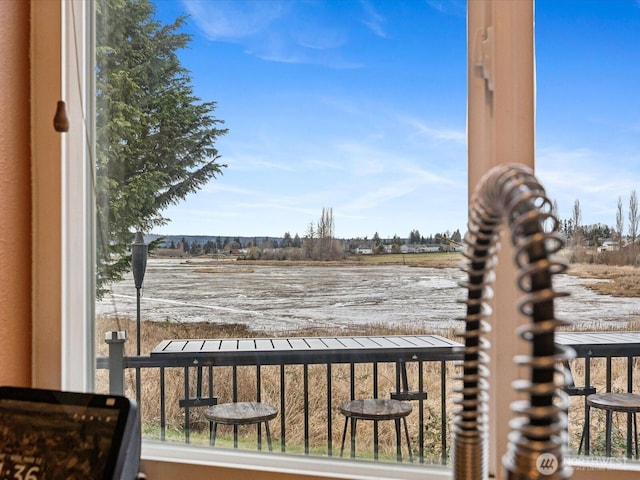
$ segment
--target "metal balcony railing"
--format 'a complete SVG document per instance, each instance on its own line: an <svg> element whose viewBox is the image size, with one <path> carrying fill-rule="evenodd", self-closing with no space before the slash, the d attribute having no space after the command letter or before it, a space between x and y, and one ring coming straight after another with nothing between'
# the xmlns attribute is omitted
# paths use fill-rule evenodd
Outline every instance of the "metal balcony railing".
<svg viewBox="0 0 640 480"><path fill-rule="evenodd" d="M277 432L274 443L281 452L337 457L345 420L340 411L340 404L358 398L392 398L412 403L413 411L407 418L416 462L446 464L448 456L449 423L453 389L454 361L461 358L456 351L462 344L435 335L347 337L199 340L167 340L156 347L150 356L122 356L125 335L114 332L108 335L109 357L97 359L98 369L110 369L109 389L113 394L123 393L136 398L141 408L143 423L157 427L155 437L163 441L169 440L169 432L180 431L183 441L189 443L206 441L208 423L204 417L206 408L217 403L248 401L265 402L278 408L278 416L271 422L271 432ZM375 444L380 446L380 459L395 459L393 425L386 426L381 422L380 427L359 428L357 457L369 458ZM246 435L255 435L255 431L245 427L242 431L247 448L256 448L256 443ZM239 428L232 428L233 445L238 446Z"/></svg>
<svg viewBox="0 0 640 480"><path fill-rule="evenodd" d="M338 349L326 339L273 339L201 340L174 340L163 342L149 356L123 356L126 335L116 332L108 334L109 356L97 359L97 367L102 373L103 389L135 398L141 407L145 437L169 442L209 443L209 425L203 413L208 406L218 403L241 401L262 401L278 407L278 414L271 427L277 451L296 454L337 457L344 423L338 407L344 402L357 398L395 398L410 402L414 409L408 419L414 461L428 464L449 462L455 365L461 358L457 343L437 336L359 337L331 337L343 345ZM577 357L569 362L575 386L594 386L598 392L640 392L640 375L636 375L640 354L640 332L589 332L585 333L557 333L556 343L574 348ZM604 416L592 410L582 439L585 412L583 397L571 397L569 409L570 453L576 455L582 442L582 453L605 455ZM378 438L381 451L380 460L396 461L393 428L380 425L380 429L359 428L357 458L372 458L373 446ZM612 456L631 456L632 418L626 414L614 419ZM220 430L216 445L257 449L256 427ZM274 347L271 352L249 350L264 346L265 341ZM176 352L162 354L157 352L171 343ZM428 346L419 343L420 339L446 341ZM395 347L383 346L383 341L396 341Z"/></svg>

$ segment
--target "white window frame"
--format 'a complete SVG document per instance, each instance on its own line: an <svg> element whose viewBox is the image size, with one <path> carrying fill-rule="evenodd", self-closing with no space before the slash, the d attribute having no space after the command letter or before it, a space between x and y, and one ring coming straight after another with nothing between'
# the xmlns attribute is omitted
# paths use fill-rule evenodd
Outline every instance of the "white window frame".
<svg viewBox="0 0 640 480"><path fill-rule="evenodd" d="M84 42L86 29L91 27L91 2L86 0L39 0L31 2L32 48L32 151L34 198L33 207L33 386L83 391L91 390L94 370L92 297L94 290L92 220L94 214L88 201L92 172L87 158L93 158L89 141L95 116L86 92L92 88L78 72L87 71L94 46ZM482 173L500 160L533 164L534 83L532 30L533 26L533 1L510 2L488 0L468 2L469 85L468 116L470 192ZM145 441L143 445L143 468L149 477L158 480L174 478L279 479L299 478L384 479L443 479L452 477L452 470L435 467L360 463L285 455L270 455L161 444ZM510 252L505 248L497 291L501 292L495 309L501 324L495 330L492 357L510 359L514 352L504 349L496 350L496 345L513 345L513 316L505 305L513 305ZM636 479L640 470L637 464L603 469L589 459L574 462L584 466L573 474L575 479L609 480L613 469L617 480ZM70 131L64 134L54 133L51 121L56 102L61 99L66 101L71 122ZM490 44L488 62L479 67L473 38L478 30L485 31L492 29L494 44ZM493 381L491 389L492 412L505 412L511 390L510 385ZM505 415L493 415L491 451L502 451L507 429ZM512 361L498 361L501 378L514 378ZM500 456L492 453L490 469L497 479L503 477ZM523 96L532 100L514 121L513 106L521 104ZM491 76L492 90L487 89L486 72ZM518 67L510 63L514 56L520 59Z"/></svg>
<svg viewBox="0 0 640 480"><path fill-rule="evenodd" d="M87 75L77 75L88 68L93 47L85 41L92 2L79 0L31 2L32 27L31 32L32 73L33 177L34 190L33 223L34 266L33 379L34 386L79 391L92 391L94 371L93 323L87 320L93 317L93 263L92 212L89 200L91 176L90 132L92 128L93 108L88 94ZM57 100L64 100L70 121L69 133L56 133L51 123Z"/></svg>

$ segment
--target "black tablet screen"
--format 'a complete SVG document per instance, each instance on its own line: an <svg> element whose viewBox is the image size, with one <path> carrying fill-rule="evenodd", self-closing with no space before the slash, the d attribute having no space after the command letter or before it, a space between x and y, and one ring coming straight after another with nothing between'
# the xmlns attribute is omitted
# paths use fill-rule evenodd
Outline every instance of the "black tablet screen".
<svg viewBox="0 0 640 480"><path fill-rule="evenodd" d="M52 396L47 392L39 399L1 398L3 389L0 389L0 480L25 480L96 479L111 478L119 444L117 437L122 434L122 417L121 406L117 397L97 396L85 394Z"/></svg>

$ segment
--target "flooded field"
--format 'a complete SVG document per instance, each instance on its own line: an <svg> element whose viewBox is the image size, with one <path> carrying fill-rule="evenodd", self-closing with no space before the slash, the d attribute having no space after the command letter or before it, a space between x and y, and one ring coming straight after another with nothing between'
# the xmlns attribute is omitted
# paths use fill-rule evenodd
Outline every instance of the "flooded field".
<svg viewBox="0 0 640 480"><path fill-rule="evenodd" d="M419 326L428 332L460 325L454 320L464 314L464 306L455 301L464 298L465 291L457 284L464 274L457 269L442 269L400 266L289 266L239 265L232 262L213 263L209 260L152 259L148 261L141 304L142 321L206 322L244 324L255 330L275 331L294 331L313 326L339 330L351 325L377 323L398 326ZM584 286L593 280L559 275L556 284L558 289L569 292L572 296L557 300L558 317L571 321L586 329L599 329L611 326L624 326L630 321L640 320L640 298L613 297L594 293ZM96 314L136 317L136 294L133 279L131 275L113 286L112 292L96 305Z"/></svg>

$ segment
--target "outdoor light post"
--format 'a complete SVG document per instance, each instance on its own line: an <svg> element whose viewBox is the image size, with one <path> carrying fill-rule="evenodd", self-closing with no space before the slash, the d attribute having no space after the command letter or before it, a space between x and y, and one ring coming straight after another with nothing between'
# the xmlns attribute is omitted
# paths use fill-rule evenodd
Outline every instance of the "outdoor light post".
<svg viewBox="0 0 640 480"><path fill-rule="evenodd" d="M141 291L145 273L147 260L148 246L144 241L143 233L139 230L136 234L134 242L131 246L131 250L132 254L131 258L132 268L137 295L136 294L137 302L136 316L137 330L137 355L140 356L141 352L141 336L140 332L141 328L141 315L140 311Z"/></svg>

